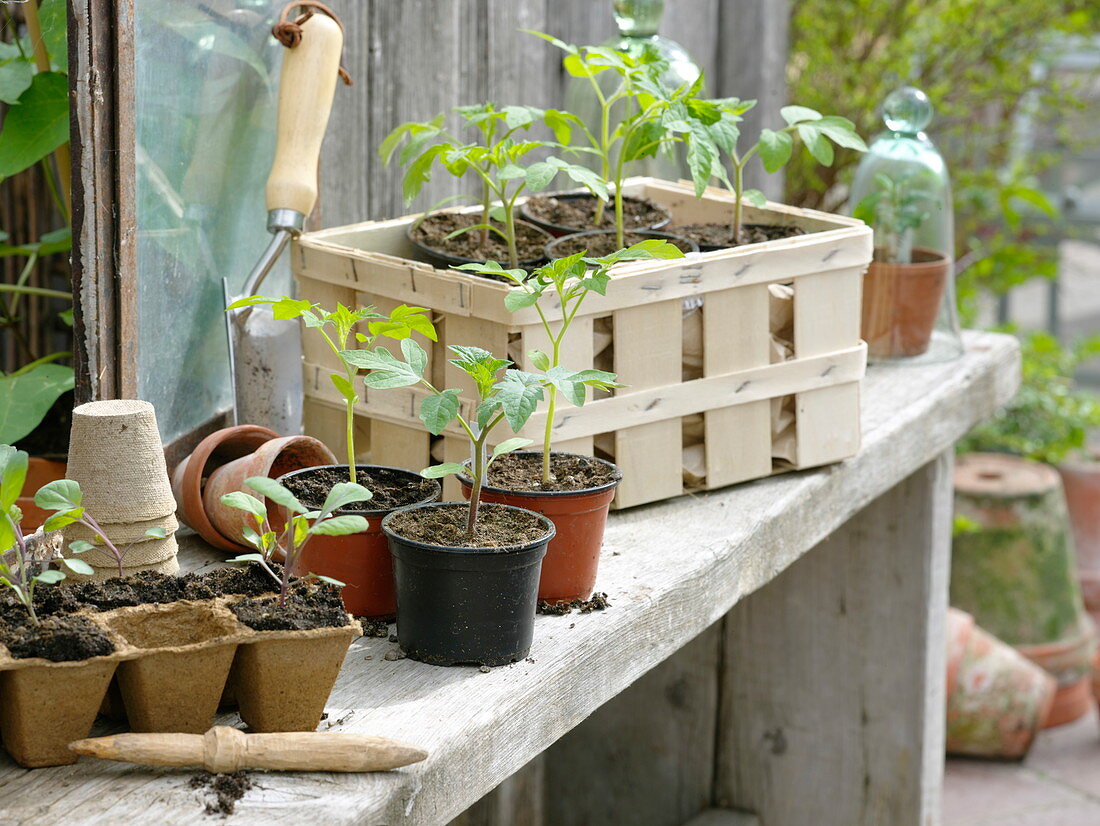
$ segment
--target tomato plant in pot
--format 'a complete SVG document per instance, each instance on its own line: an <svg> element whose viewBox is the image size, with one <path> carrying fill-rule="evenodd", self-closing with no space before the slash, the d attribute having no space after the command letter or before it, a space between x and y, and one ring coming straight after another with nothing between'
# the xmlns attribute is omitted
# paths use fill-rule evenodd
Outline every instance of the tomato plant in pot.
<svg viewBox="0 0 1100 826"><path fill-rule="evenodd" d="M582 253L553 261L529 273L523 270L506 270L494 261L486 265L467 265L461 269L506 277L517 286L505 297L506 306L512 311L531 306L537 308L550 351L533 350L528 357L542 373L542 383L547 399L547 420L540 451L514 451L494 461L481 495L485 501L514 505L543 514L553 521L556 531L543 561L539 587L539 600L554 603L589 598L594 588L608 510L622 476L615 464L593 457L552 451L552 440L558 394L575 405L584 405L588 388L605 390L617 387L613 373L590 369L575 372L562 366L560 357L573 320L589 293L605 294L612 266L619 261L683 257L681 250L666 241L650 239L600 258L588 258ZM473 479L468 474L459 478L468 496L472 488Z"/></svg>
<svg viewBox="0 0 1100 826"><path fill-rule="evenodd" d="M258 633L255 642L246 641L238 650L230 680L243 719L255 731L315 730L352 638L361 635L361 627L346 611L338 593L343 583L312 572L300 577L294 575L310 542L320 537L356 535L366 530L369 522L362 515L341 513L346 506L369 501L372 492L355 482L340 482L332 486L319 509L309 509L287 488L266 476L247 479L247 487L284 507L289 516L281 526L271 526L265 502L241 490L223 496L225 505L250 513L257 528L243 531L242 538L257 551L236 557L230 561L259 565L277 587L278 594L234 599L228 606L241 622Z"/></svg>
<svg viewBox="0 0 1100 826"><path fill-rule="evenodd" d="M340 304L330 312L311 302L284 297L276 299L256 296L239 300L231 308L263 303L272 305L275 319L300 319L306 328L324 339L340 369L330 374L330 379L345 401L345 441L347 464L307 468L282 475L278 480L311 509L319 509L335 484L343 480L360 483L374 492L370 502L344 502L340 507L341 515L357 515L370 520L364 532L343 536L320 534L310 544L308 550L291 564L293 574L309 572L330 576L346 584L341 595L348 610L358 617L392 618L396 610L391 559L380 525L382 518L392 509L435 501L440 495L439 483L406 470L375 465L357 466L353 415L359 398L354 385L359 370L352 357L356 345L370 347L380 340L405 341L416 332L434 341L437 335L423 308L401 305L386 316L367 308L352 310ZM365 322L366 332L358 330Z"/></svg>
<svg viewBox="0 0 1100 826"><path fill-rule="evenodd" d="M532 443L528 438L508 438L487 449L495 429L504 422L518 432L543 397L543 377L508 368L512 363L477 347L451 346L455 357L450 363L473 378L479 400L473 409L463 410L458 389L438 389L424 377L428 356L413 340L402 341L402 359L381 348L353 353L357 364L370 370L363 379L369 389L421 385L429 391L420 408L420 418L431 433L440 434L455 421L470 442L472 487L469 503L426 504L391 513L382 522L394 560L399 645L410 657L436 665L472 664L499 665L525 658L531 646L541 561L556 529L546 516L508 505L481 502L489 468L501 456ZM433 478L468 472L464 465L451 462L426 468L421 474Z"/></svg>
<svg viewBox="0 0 1100 826"><path fill-rule="evenodd" d="M530 160L531 152L552 148L554 144L537 140L516 138L517 131L526 130L545 116L542 110L526 106L501 106L490 103L456 108L465 125L479 135L478 143L467 143L443 128L444 114L424 123L406 123L393 130L380 147L380 156L387 165L401 147L397 160L404 167L403 190L407 202L411 202L429 179L435 163L457 178L476 178L480 192L478 213L430 210L406 229L407 239L433 263L445 266L496 259L507 260L512 268L541 264L550 234L532 223L515 220L516 202L523 193L543 190L560 171L588 189L595 197L607 199L606 185L591 169L551 156L543 160Z"/></svg>
<svg viewBox="0 0 1100 826"><path fill-rule="evenodd" d="M697 242L703 252L802 234L803 230L790 226L763 224L746 224L744 220L744 201L759 209L766 207L766 197L757 189L744 190L744 172L751 160L758 155L766 172L775 173L792 159L796 136L812 157L825 166L831 166L835 156L834 145L859 151L868 149L851 122L840 116L825 116L815 110L796 105L783 107L779 112L787 125L780 130L762 129L758 140L748 148L738 148L742 115L757 103L730 98L711 101L693 101L699 112L689 136L688 162L697 197L701 197L711 179L717 177L733 196L732 211L728 223L703 223L676 227L675 231ZM728 162L732 175L722 162Z"/></svg>

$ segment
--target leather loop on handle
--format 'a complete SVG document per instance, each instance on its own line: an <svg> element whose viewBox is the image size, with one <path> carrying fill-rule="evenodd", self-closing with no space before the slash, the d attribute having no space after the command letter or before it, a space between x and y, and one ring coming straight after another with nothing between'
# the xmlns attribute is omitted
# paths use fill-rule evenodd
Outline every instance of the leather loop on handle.
<svg viewBox="0 0 1100 826"><path fill-rule="evenodd" d="M342 26L333 17L322 15L310 15L298 25L297 45L285 52L280 78L275 158L266 186L267 210L288 209L308 216L316 203L319 155L332 105L343 42Z"/></svg>

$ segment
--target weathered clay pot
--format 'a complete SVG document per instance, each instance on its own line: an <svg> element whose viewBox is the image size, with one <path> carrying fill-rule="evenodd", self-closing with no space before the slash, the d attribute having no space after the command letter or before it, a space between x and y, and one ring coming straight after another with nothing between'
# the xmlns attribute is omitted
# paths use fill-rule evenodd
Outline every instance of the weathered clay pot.
<svg viewBox="0 0 1100 826"><path fill-rule="evenodd" d="M42 510L34 504L34 495L38 489L50 482L65 478L67 464L63 462L35 457L30 457L24 486L24 496L18 498L16 503L23 513L22 526L25 533L30 533L43 525L52 512Z"/></svg>
<svg viewBox="0 0 1100 826"><path fill-rule="evenodd" d="M1077 582L1073 550L1059 476L1051 467L1004 454L967 454L958 459L955 475L955 513L973 526L956 534L952 548L951 603L973 615L977 623L1052 673L1059 686L1048 722L1056 725L1076 719L1087 711L1090 668L1096 646L1095 630L1086 614Z"/></svg>
<svg viewBox="0 0 1100 826"><path fill-rule="evenodd" d="M869 358L889 359L918 356L927 351L949 275L951 262L945 255L931 249L917 248L913 250L913 264L897 264L873 261L864 276L861 331L868 345Z"/></svg>
<svg viewBox="0 0 1100 826"><path fill-rule="evenodd" d="M946 751L951 754L1006 759L1023 759L1048 715L1057 686L1053 678L1010 646L977 627L969 614L949 608L947 627L947 684Z"/></svg>
<svg viewBox="0 0 1100 826"><path fill-rule="evenodd" d="M1100 461L1097 456L1091 454L1086 457L1066 460L1058 466L1064 489L1076 554L1078 577L1086 607L1090 610L1100 610Z"/></svg>
<svg viewBox="0 0 1100 826"><path fill-rule="evenodd" d="M266 442L278 437L277 433L267 428L254 425L240 425L218 430L203 439L191 454L175 467L172 479L172 487L177 505L177 515L180 521L191 527L207 542L220 550L229 551L247 551L247 546L240 542L222 536L207 517L203 504L203 489L210 474L219 467L254 451Z"/></svg>
<svg viewBox="0 0 1100 826"><path fill-rule="evenodd" d="M252 514L221 504L221 496L236 491L243 491L265 502L265 497L245 485L245 480L252 477L265 476L276 479L292 471L317 466L334 464L337 458L320 440L307 436L289 436L268 440L254 452L232 461L215 470L208 479L203 494L203 503L206 514L214 528L226 539L237 540L245 527L256 529ZM273 503L268 503L269 520L274 524L283 524L280 509Z"/></svg>
<svg viewBox="0 0 1100 826"><path fill-rule="evenodd" d="M488 486L482 492L482 501L511 505L543 514L554 523L556 533L549 543L542 564L538 596L539 601L555 603L590 598L595 586L601 548L610 504L622 475L616 466L602 460L595 460L609 466L619 476L613 481L600 487L579 491L535 491L519 492ZM471 479L461 477L463 496L469 499Z"/></svg>
<svg viewBox="0 0 1100 826"><path fill-rule="evenodd" d="M363 633L359 622L351 621L347 626L336 628L321 628L302 631L275 631L257 632L252 641L238 647L230 679L242 719L254 732L312 731L316 729L351 642Z"/></svg>

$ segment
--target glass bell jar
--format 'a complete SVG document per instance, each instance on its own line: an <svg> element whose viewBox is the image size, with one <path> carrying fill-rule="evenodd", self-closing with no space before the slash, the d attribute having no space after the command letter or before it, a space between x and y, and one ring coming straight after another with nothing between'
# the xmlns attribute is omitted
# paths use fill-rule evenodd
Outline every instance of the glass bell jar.
<svg viewBox="0 0 1100 826"><path fill-rule="evenodd" d="M884 102L882 112L887 131L877 136L860 162L853 180L850 199L854 215L869 224L874 230L874 257L863 279L862 330L870 361L918 364L945 361L962 356L954 280L954 228L951 187L944 159L924 131L933 118L933 106L921 90L907 86L892 92Z"/></svg>
<svg viewBox="0 0 1100 826"><path fill-rule="evenodd" d="M658 34L660 24L664 9L664 0L612 0L612 12L620 33L601 45L639 55L646 49L655 50L667 66L661 80L668 89L675 89L686 83L695 83L702 71L679 43ZM669 151L634 162L630 173L674 180L687 176L686 153L682 145L674 144ZM587 80L572 77L566 91L565 109L581 118L597 135L600 109L592 88ZM613 72L606 72L597 78L604 93L611 93L616 82ZM583 159L579 163L589 163Z"/></svg>

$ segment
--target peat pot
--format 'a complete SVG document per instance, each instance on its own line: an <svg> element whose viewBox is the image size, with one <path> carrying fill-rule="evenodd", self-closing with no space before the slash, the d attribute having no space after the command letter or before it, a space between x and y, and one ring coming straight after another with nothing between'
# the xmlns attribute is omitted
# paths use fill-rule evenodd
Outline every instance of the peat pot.
<svg viewBox="0 0 1100 826"><path fill-rule="evenodd" d="M477 548L434 545L403 538L391 529L395 517L432 508L467 508L462 504L442 503L391 513L381 522L393 557L399 645L409 657L435 665L475 664L492 666L505 664L525 658L531 649L542 558L555 532L554 524L545 516L538 515L546 530L544 535L529 543L507 547ZM486 503L481 508L504 508L518 512L522 510L509 505Z"/></svg>

